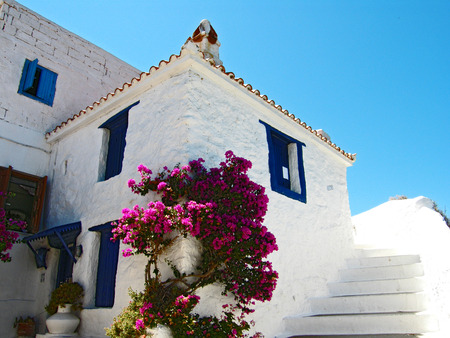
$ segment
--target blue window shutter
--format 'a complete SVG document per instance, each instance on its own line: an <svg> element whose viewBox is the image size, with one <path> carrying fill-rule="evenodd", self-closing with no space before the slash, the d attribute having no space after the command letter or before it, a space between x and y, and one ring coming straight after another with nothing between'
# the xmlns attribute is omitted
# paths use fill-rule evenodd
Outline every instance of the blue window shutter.
<svg viewBox="0 0 450 338"><path fill-rule="evenodd" d="M112 227L108 222L105 226L99 226L99 231L101 235L101 239L99 255L98 269L97 273L96 296L95 305L98 307L112 307L114 303L115 293L115 287L120 241L112 242L111 239L112 235L111 231Z"/></svg>
<svg viewBox="0 0 450 338"><path fill-rule="evenodd" d="M36 96L41 99L46 103L51 106L52 106L54 98L56 85L57 74L47 69L42 68L38 87Z"/></svg>
<svg viewBox="0 0 450 338"><path fill-rule="evenodd" d="M107 162L106 165L105 180L117 175L121 172L124 153L125 148L126 144L126 133L128 125L128 110L126 113L122 114L119 119L115 120L114 123L110 124L108 129L110 130L110 136L108 148Z"/></svg>
<svg viewBox="0 0 450 338"><path fill-rule="evenodd" d="M73 262L66 250L62 249L61 248L58 266L58 270L56 282L56 287L57 287L62 283L69 281L72 279L73 266ZM72 248L72 254L73 252L73 246Z"/></svg>
<svg viewBox="0 0 450 338"><path fill-rule="evenodd" d="M29 90L33 85L34 79L35 76L38 63L38 59L36 59L33 61L26 60L25 63L24 68L25 76L23 76L24 81L23 83L22 90L25 91Z"/></svg>
<svg viewBox="0 0 450 338"><path fill-rule="evenodd" d="M303 152L302 148L306 146L305 144L283 133L264 122L260 120L260 122L265 126L267 135L270 179L272 190L284 195L289 198L295 199L301 202L306 203L307 198L306 193L306 185L305 172L303 162ZM291 191L291 177L298 175L299 182L299 189L295 188ZM290 166L290 160L289 156L297 156L297 163L298 167L296 168ZM289 144L296 144L297 154L289 154ZM285 172L289 174L289 177L283 177L283 167L286 167ZM290 170L295 170L294 172L290 172Z"/></svg>
<svg viewBox="0 0 450 338"><path fill-rule="evenodd" d="M279 185L283 186L288 189L290 189L290 177L284 177L283 172L283 167L289 170L289 163L288 146L289 142L286 140L280 137L274 133L272 133L272 138L274 149L275 155L276 173L277 180Z"/></svg>
<svg viewBox="0 0 450 338"><path fill-rule="evenodd" d="M124 109L101 125L99 128L104 128L109 129L110 133L106 163L105 176L105 181L121 173L123 160L126 143L126 136L128 125L128 114L130 109L139 103L138 101Z"/></svg>

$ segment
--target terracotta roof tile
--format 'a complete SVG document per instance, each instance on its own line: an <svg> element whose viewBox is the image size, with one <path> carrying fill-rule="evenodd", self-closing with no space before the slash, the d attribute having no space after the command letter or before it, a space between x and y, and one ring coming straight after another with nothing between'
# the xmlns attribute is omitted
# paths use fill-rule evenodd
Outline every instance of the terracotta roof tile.
<svg viewBox="0 0 450 338"><path fill-rule="evenodd" d="M261 95L260 91L253 88L250 84L246 84L242 78L237 78L233 72L226 72L225 67L222 65L216 66L213 60L209 59L204 61L219 70L230 79L233 80L279 111L279 112L288 117L293 121L307 130L344 156L353 162L356 160L356 154L351 154L346 152L328 139L309 126L287 110L283 109L281 105L277 105L274 100L269 100L266 95ZM112 92L101 98L90 106L87 107L64 122L63 122L51 131L46 134L47 138L55 133L71 122L92 111L95 107L99 106L104 102L122 92L133 85L150 76L155 72L177 59L181 57L181 51L179 55L172 54L169 59L169 61L161 60L158 66L152 66L148 72L143 72L137 77L133 78L130 82L124 83L122 87L117 88Z"/></svg>

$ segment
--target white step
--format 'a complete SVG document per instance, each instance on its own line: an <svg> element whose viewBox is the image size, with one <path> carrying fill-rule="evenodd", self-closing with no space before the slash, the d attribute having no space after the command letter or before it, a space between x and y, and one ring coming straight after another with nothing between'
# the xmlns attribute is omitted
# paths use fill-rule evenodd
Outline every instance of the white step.
<svg viewBox="0 0 450 338"><path fill-rule="evenodd" d="M423 276L423 266L419 263L414 264L395 266L377 267L361 268L347 269L339 271L341 281L345 282L371 280L403 279L406 278L418 277Z"/></svg>
<svg viewBox="0 0 450 338"><path fill-rule="evenodd" d="M438 325L436 319L432 316L425 314L417 314L404 313L400 314L384 314L362 315L347 315L325 316L301 317L288 317L284 318L286 332L290 332L293 336L298 335L322 335L355 334L417 334L431 332L438 329Z"/></svg>
<svg viewBox="0 0 450 338"><path fill-rule="evenodd" d="M373 267L389 266L402 265L406 265L411 264L420 263L420 255L399 255L397 256L390 256L370 257L366 257L347 259L347 267L350 268Z"/></svg>
<svg viewBox="0 0 450 338"><path fill-rule="evenodd" d="M317 315L357 314L385 313L408 312L420 312L426 310L428 305L428 298L423 294L414 294L410 293L407 294L373 295L336 297L328 298L314 298L310 299L312 314Z"/></svg>
<svg viewBox="0 0 450 338"><path fill-rule="evenodd" d="M356 257L375 257L390 256L394 256L402 254L400 253L394 249L356 249L355 252L356 253Z"/></svg>
<svg viewBox="0 0 450 338"><path fill-rule="evenodd" d="M420 335L412 334L414 335L408 334L383 334L379 335L379 334L375 335L375 336L371 334L365 335L354 334L332 335L288 335L284 334L282 335L278 335L274 338L419 338L424 337L423 335L419 334Z"/></svg>
<svg viewBox="0 0 450 338"><path fill-rule="evenodd" d="M385 280L369 281L347 282L329 283L328 287L331 296L341 296L364 295L384 294L407 293L422 292L425 288L425 283L423 279L419 278L411 278L407 279L399 279Z"/></svg>

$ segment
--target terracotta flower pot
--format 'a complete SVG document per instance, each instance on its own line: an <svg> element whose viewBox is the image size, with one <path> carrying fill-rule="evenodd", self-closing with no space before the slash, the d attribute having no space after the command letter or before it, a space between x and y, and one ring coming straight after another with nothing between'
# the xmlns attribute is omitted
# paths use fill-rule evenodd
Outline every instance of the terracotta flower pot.
<svg viewBox="0 0 450 338"><path fill-rule="evenodd" d="M35 323L33 322L20 322L22 323L17 323L17 327L16 330L17 336L21 337L25 336L29 336L34 337L35 335Z"/></svg>

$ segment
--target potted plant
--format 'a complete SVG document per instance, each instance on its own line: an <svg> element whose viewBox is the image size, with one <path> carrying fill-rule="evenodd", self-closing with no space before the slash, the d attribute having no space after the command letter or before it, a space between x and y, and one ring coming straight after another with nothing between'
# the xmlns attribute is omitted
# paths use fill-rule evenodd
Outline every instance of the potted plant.
<svg viewBox="0 0 450 338"><path fill-rule="evenodd" d="M28 336L33 337L35 336L35 322L33 318L29 316L24 319L21 315L21 317L15 319L14 326L15 329L16 327L16 332L18 337Z"/></svg>
<svg viewBox="0 0 450 338"><path fill-rule="evenodd" d="M77 283L68 282L62 284L52 292L50 302L45 308L45 309L50 316L45 322L50 333L56 334L67 333L73 333L77 329L80 319L71 312L72 308L75 311L82 309L82 305L83 289L81 285Z"/></svg>

